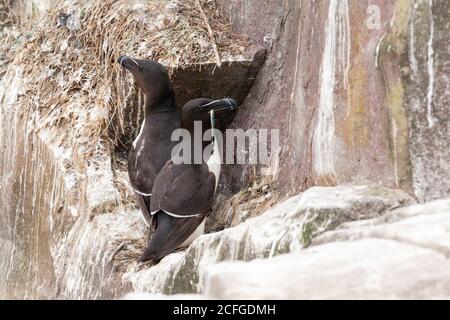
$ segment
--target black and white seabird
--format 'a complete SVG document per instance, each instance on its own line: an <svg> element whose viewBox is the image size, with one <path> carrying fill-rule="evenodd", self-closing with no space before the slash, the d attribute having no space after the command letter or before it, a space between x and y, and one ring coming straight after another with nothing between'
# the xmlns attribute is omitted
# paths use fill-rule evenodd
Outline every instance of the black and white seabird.
<svg viewBox="0 0 450 320"><path fill-rule="evenodd" d="M128 172L131 185L134 190L142 214L147 224L151 224L150 214L149 210L150 206L151 193L156 176L170 157L172 149L177 143L171 141L171 136L173 131L180 128L181 122L180 114L177 108L173 87L166 70L162 65L155 61L134 59L126 56L121 56L118 61L122 67L130 72L133 76L137 84L143 91L146 97L144 120L141 126L139 134L133 143L128 156Z"/></svg>
<svg viewBox="0 0 450 320"><path fill-rule="evenodd" d="M156 229L149 241L147 248L139 259L140 262L150 261L156 265L162 258L178 249L189 246L196 238L204 233L206 217L212 206L220 175L221 161L216 131L212 132L212 153L208 160L198 164L176 164L170 159L155 179L152 194L151 213L156 219ZM214 130L214 109L210 111L211 127Z"/></svg>
<svg viewBox="0 0 450 320"><path fill-rule="evenodd" d="M176 104L174 90L166 69L156 61L135 59L126 56L122 56L117 60L121 66L132 74L137 84L143 91L146 97L145 113L139 134L133 143L128 156L128 172L131 185L134 190L142 215L147 225L152 227L152 218L150 212L150 203L153 186L156 176L170 158L172 149L178 143L171 140L172 132L182 126L187 128L192 125L194 120L201 120L205 130L210 129L209 112L214 109L222 131L231 121L235 115L236 102L229 98L217 100L205 99L196 99L189 102L182 108L181 114Z"/></svg>

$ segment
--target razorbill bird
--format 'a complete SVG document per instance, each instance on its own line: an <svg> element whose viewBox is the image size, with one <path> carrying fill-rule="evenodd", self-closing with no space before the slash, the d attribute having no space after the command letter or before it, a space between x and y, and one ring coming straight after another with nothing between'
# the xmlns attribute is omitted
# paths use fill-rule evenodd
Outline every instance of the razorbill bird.
<svg viewBox="0 0 450 320"><path fill-rule="evenodd" d="M151 213L156 219L155 231L149 241L146 249L139 259L139 262L150 261L154 264L158 263L162 258L178 249L189 246L196 238L204 233L206 216L211 209L220 174L221 162L217 136L217 131L214 131L214 109L210 113L212 133L212 153L207 162L203 160L202 164L194 164L193 160L190 164L176 164L170 159L157 176L152 190Z"/></svg>
<svg viewBox="0 0 450 320"><path fill-rule="evenodd" d="M146 97L144 120L141 126L139 134L132 144L128 157L128 172L131 185L133 189L144 220L148 226L152 227L152 217L150 213L150 203L153 185L157 174L170 158L172 149L178 143L171 140L172 132L182 126L187 128L191 126L195 120L201 120L205 130L210 129L209 111L216 110L216 117L222 131L232 121L236 108L236 102L229 98L214 100L202 98L190 101L182 108L181 115L177 107L173 87L166 69L156 61L135 59L127 56L120 56L117 62L132 74L137 84L143 91Z"/></svg>

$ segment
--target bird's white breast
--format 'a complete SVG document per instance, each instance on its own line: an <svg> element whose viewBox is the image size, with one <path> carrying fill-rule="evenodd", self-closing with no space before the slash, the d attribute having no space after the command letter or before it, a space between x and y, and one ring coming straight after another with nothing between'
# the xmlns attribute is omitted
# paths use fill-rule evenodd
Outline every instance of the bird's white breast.
<svg viewBox="0 0 450 320"><path fill-rule="evenodd" d="M217 139L214 139L213 146L213 152L210 158L208 159L207 164L209 171L210 172L214 174L215 178L215 191L217 188L221 170L221 161L219 149L217 141Z"/></svg>
<svg viewBox="0 0 450 320"><path fill-rule="evenodd" d="M136 148L136 146L143 133L144 128L145 124L145 119L144 119L140 129L140 131L137 137L133 142L133 147Z"/></svg>

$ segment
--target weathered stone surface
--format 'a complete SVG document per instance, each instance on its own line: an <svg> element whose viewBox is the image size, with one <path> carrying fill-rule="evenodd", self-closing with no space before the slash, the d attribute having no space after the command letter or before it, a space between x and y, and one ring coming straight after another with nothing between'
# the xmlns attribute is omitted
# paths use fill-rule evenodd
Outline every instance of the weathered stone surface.
<svg viewBox="0 0 450 320"><path fill-rule="evenodd" d="M16 14L22 25L33 24L41 18L55 1L56 0L30 0L25 2L17 1L10 1L15 14Z"/></svg>
<svg viewBox="0 0 450 320"><path fill-rule="evenodd" d="M268 51L268 58L258 76L241 113L236 116L236 127L279 128L282 149L279 159L270 164L276 172L274 182L284 192L299 192L313 185L333 185L368 179L381 182L387 186L411 190L411 179L407 141L404 137L408 135L407 127L401 123L393 134L389 106L391 102L387 95L382 73L376 62L378 43L389 30L394 9L400 1L336 1L257 1L220 1L223 11L228 14L238 32L244 30L255 44L264 45ZM254 172L254 166L249 166L229 168L234 179L229 179L231 188L245 184ZM369 27L367 23L373 18L369 12L369 7L376 7L379 13L377 26ZM400 109L399 118L404 120L404 112ZM258 21L265 21L264 26L259 26Z"/></svg>
<svg viewBox="0 0 450 320"><path fill-rule="evenodd" d="M271 259L254 260L250 262L228 262L205 266L204 284L201 295L195 295L191 298L232 299L450 299L449 269L450 259L450 199L443 199L426 204L403 207L375 219L344 223L334 231L326 232L314 239L310 248L293 254L282 255ZM164 299L168 296L152 296L142 298L157 299ZM182 258L180 253L177 258Z"/></svg>
<svg viewBox="0 0 450 320"><path fill-rule="evenodd" d="M23 80L22 70L18 68L9 74L7 83L4 77L0 89L0 228L0 251L2 257L0 261L0 299L16 299L25 298L34 299L54 297L56 292L55 285L56 277L53 265L54 245L60 241L73 222L74 218L70 207L74 204L73 190L68 185L69 176L55 156L56 150L49 147L41 136L34 133L32 121L28 121L27 117L15 111L14 106L18 97L23 94L21 87Z"/></svg>
<svg viewBox="0 0 450 320"><path fill-rule="evenodd" d="M356 241L363 238L379 238L388 240L392 240L431 249L450 257L450 199L444 199L431 202L423 205L419 205L396 209L390 214L378 219L369 220L361 222L351 222L340 226L338 230L321 235L313 241L313 245L339 241Z"/></svg>
<svg viewBox="0 0 450 320"><path fill-rule="evenodd" d="M99 214L92 217L85 215L78 219L62 243L58 244L58 249L54 254L54 260L55 272L58 276L57 281L57 286L59 290L59 296L72 299L87 299L120 297L130 289L121 281L121 275L124 269L135 261L135 256L118 258L123 255L123 251L134 252L136 243L145 238L145 227L137 210L132 212L116 212Z"/></svg>
<svg viewBox="0 0 450 320"><path fill-rule="evenodd" d="M333 243L308 249L298 254L292 254L271 259L248 262L223 263L210 267L207 272L205 290L205 294L213 298L224 299L443 299L450 299L450 260L439 252L428 249L394 241L367 238L356 242Z"/></svg>
<svg viewBox="0 0 450 320"><path fill-rule="evenodd" d="M411 1L409 28L408 38L403 39L405 50L404 55L408 54L401 65L404 69L403 78L405 89L405 104L407 111L410 136L410 150L413 169L414 187L416 194L421 201L428 201L450 195L450 82L448 76L450 72L450 54L448 49L450 41L450 1L442 0L427 1L421 0Z"/></svg>
<svg viewBox="0 0 450 320"><path fill-rule="evenodd" d="M347 223L340 226L338 230L325 233L314 240L311 247L297 254L286 255L269 260L259 260L248 263L224 263L206 268L206 282L203 292L210 297L224 299L275 299L419 299L450 298L450 230L450 199L444 199L422 205L415 205L397 209L388 214L376 219Z"/></svg>
<svg viewBox="0 0 450 320"><path fill-rule="evenodd" d="M0 298L93 298L116 297L130 291L162 293L193 292L205 289L216 297L220 296L211 285L204 286L205 273L210 265L221 261L258 259L294 252L295 256L255 262L269 276L270 263L279 261L278 269L288 271L287 260L311 274L311 282L302 278L308 286L325 279L353 297L447 297L445 278L437 285L438 275L448 276L448 212L445 201L388 212L393 208L413 201L402 192L376 187L312 189L269 210L262 216L248 220L264 211L265 191L257 192L253 200L236 207L228 207L217 221L218 227L235 226L231 229L201 237L187 251L172 254L155 267L137 266L133 261L143 247L146 235L127 185L126 174L110 143L121 132L113 132L102 141L99 137L107 131L96 132L120 112L143 104L142 95L126 96L131 91L114 59L113 43L119 42L133 52L149 52L153 43L145 39L134 48L129 47L120 25L115 38L109 32L112 13L102 16L95 28L98 35L94 42L76 33L80 26L76 20L61 27L53 25L34 39L29 33L12 35L5 28L0 34L9 36L10 47L0 59L0 255ZM254 170L254 166L224 166L223 190L238 191L250 180L260 178L263 169L274 174L267 183L276 200L285 194L294 195L316 185L330 185L371 180L386 186L414 192L421 202L449 195L449 57L448 52L449 4L446 0L347 1L216 0L239 33L248 35L257 49L261 44L268 52L267 58L237 116L234 126L238 128L280 128L282 150L272 158L269 168ZM197 82L183 95L213 95L220 88L220 94L244 93L252 80L252 57L243 57L244 64L216 70L207 84ZM130 21L144 21L148 17L144 5L150 2L140 1L115 1L112 6L99 1L79 2L106 9L89 11L103 14L131 4ZM49 2L39 1L38 12L33 12L34 1L16 2L21 17L34 24ZM315 287L313 296L338 296L338 289ZM149 27L156 29L174 21L156 15ZM129 112L130 128L140 126L139 115ZM303 287L291 289L289 283L285 292L305 296ZM245 83L241 88L231 88L238 73ZM84 15L78 3L71 2L77 19ZM192 69L174 76L186 83ZM93 80L114 78L116 91L106 82ZM380 21L373 20L374 6L380 9ZM312 256L311 266L296 256ZM358 282L375 284L375 289L358 286ZM370 265L376 265L379 271L365 273ZM86 48L80 47L79 38L89 41ZM37 62L34 70L27 70L30 61ZM371 219L364 222L344 223L355 219ZM14 50L22 46L30 49L21 53ZM311 241L315 248L302 251ZM313 274L314 268L323 271L324 275ZM391 295L385 289L396 285ZM277 281L264 276L261 281ZM281 287L286 279L278 278ZM322 233L338 227L338 231Z"/></svg>
<svg viewBox="0 0 450 320"><path fill-rule="evenodd" d="M206 97L216 99L227 97L232 97L239 105L243 103L252 85L265 58L265 49L262 47L253 47L249 46L243 56L230 57L228 61L224 61L219 69L215 63L200 65L193 65L187 68L173 70L173 74L172 79L178 103L180 107L190 100L194 97Z"/></svg>
<svg viewBox="0 0 450 320"><path fill-rule="evenodd" d="M0 151L0 249L3 259L0 259L0 298L88 298L111 297L122 294L126 287L115 282L117 273L112 274L113 269L118 268L123 272L122 253L140 251L145 238L144 227L134 209L134 202L122 169L110 143L120 133L100 129L122 110L127 97L117 97L118 91L129 92L124 79L116 77L120 71L112 56L122 54L131 40L141 41L135 32L129 33L130 39L124 39L123 26L111 17L120 12L129 12L115 16L159 30L171 22L159 12L151 12L159 18L146 24L150 18L146 14L150 1L115 1L111 4L102 2L29 1L25 3L14 1L14 9L20 16L20 23L31 23L35 28L29 30L25 27L11 35L8 28L1 30L0 37L15 50L1 50L0 65ZM223 74L217 73L217 77L228 75L225 93L239 93L242 100L254 79L255 66L262 63L256 46L245 56L222 55L224 62L239 60L243 64L223 65ZM93 46L81 34L91 27L101 33ZM231 77L243 76L243 84L230 89ZM100 86L94 85L92 80L101 78L101 73L106 71L108 80L102 81ZM121 29L115 32L125 42L119 46L112 30L114 24ZM123 239L125 246L117 254L113 264L109 259L121 245ZM98 31L107 24L111 34ZM136 52L150 52L141 46ZM43 22L45 32L36 26ZM32 46L33 60L27 53ZM85 18L97 20L91 25ZM167 4L155 0L157 6ZM47 13L44 19L39 18L43 12ZM132 265L133 256L126 261ZM89 55L90 59L84 59L83 54ZM67 20L59 17L68 15Z"/></svg>
<svg viewBox="0 0 450 320"><path fill-rule="evenodd" d="M218 195L213 206L214 214L208 216L206 225L208 233L219 231L225 228L233 227L245 221L250 218L259 216L259 215L280 202L281 196L277 194L271 189L272 185L263 179L256 181L250 186L231 196L227 196L228 191L221 188L225 186L225 184L219 184Z"/></svg>
<svg viewBox="0 0 450 320"><path fill-rule="evenodd" d="M137 213L114 214L120 204L119 193L114 184L110 158L106 156L97 159L89 164L84 175L66 167L67 163L71 159L72 151L60 147L61 133L56 126L36 133L36 115L30 115L28 110L14 109L18 97L24 93L20 89L24 80L19 68L6 74L0 89L0 129L2 133L0 140L0 147L3 152L0 155L0 208L2 212L0 216L0 249L3 257L9 257L0 260L0 297L17 299L26 298L32 299L61 297L70 298L91 298L100 296L106 292L107 281L95 286L109 275L110 263L102 260L115 250L113 242L118 233L113 230L109 234L108 217L118 224L114 228L127 227L131 233L122 232L121 239L143 238L143 228L139 234L133 225L143 227ZM104 215L92 216L106 212L114 212Z"/></svg>
<svg viewBox="0 0 450 320"><path fill-rule="evenodd" d="M291 252L298 252L310 243L311 238L344 222L380 216L390 209L413 202L412 198L400 190L392 190L377 186L343 186L334 188L313 188L304 193L289 199L267 211L258 217L250 219L236 227L227 229L221 232L205 235L196 240L184 253L178 253L168 256L156 266L142 271L132 271L126 275L125 279L131 281L134 290L138 292L145 291L155 293L163 292L168 294L198 292L202 289L203 273L206 267L212 264L223 261L243 260L247 261L259 258L267 258Z"/></svg>
<svg viewBox="0 0 450 320"><path fill-rule="evenodd" d="M219 0L223 12L229 16L236 31L246 34L255 43L266 47L268 57L240 113L236 117L235 126L242 128L280 128L282 150L278 159L271 164L276 174L273 183L285 192L299 192L313 185L332 185L367 179L381 182L385 185L414 192L421 202L450 195L449 161L450 157L449 121L450 117L448 72L449 64L448 44L449 40L449 4L447 0L347 1L300 1ZM228 187L237 191L254 176L254 165L227 167Z"/></svg>
<svg viewBox="0 0 450 320"><path fill-rule="evenodd" d="M121 298L121 300L202 300L209 299L208 297L201 295L194 294L168 295L155 294L141 293L132 293L126 295Z"/></svg>

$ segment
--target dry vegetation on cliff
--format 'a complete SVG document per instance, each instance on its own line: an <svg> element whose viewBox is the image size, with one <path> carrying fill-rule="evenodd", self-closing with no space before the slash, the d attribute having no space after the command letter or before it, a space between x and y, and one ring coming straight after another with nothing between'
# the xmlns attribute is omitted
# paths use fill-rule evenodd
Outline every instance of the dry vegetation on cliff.
<svg viewBox="0 0 450 320"><path fill-rule="evenodd" d="M243 41L232 34L228 25L221 17L211 1L178 0L168 1L87 1L77 0L70 3L59 1L51 7L38 26L20 37L21 46L13 52L8 52L10 44L18 41L18 37L4 39L2 55L8 57L8 63L13 63L22 69L24 85L21 89L19 103L25 111L35 111L37 130L49 130L59 148L72 150L71 158L76 159L78 169L84 169L85 160L95 156L96 150L103 149L98 143L110 141L109 125L114 114L127 103L135 89L129 77L125 76L116 62L117 57L122 54L158 60L170 68L181 68L217 60L217 51L223 61L244 52ZM3 23L15 23L14 14L7 1L3 0L1 10ZM208 21L203 19L206 14Z"/></svg>
<svg viewBox="0 0 450 320"><path fill-rule="evenodd" d="M12 10L11 5L12 0L0 0L0 28L3 28L4 26L16 24L18 21L18 19L14 11Z"/></svg>

